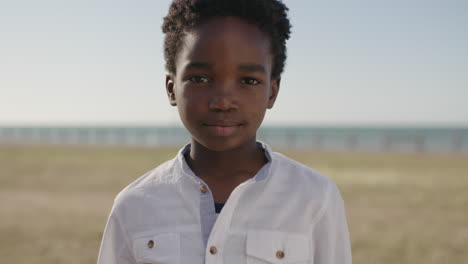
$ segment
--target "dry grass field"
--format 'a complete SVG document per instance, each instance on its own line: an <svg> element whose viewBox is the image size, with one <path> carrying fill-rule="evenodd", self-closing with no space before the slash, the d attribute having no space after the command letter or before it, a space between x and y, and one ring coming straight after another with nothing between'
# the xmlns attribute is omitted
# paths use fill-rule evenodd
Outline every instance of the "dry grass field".
<svg viewBox="0 0 468 264"><path fill-rule="evenodd" d="M126 185L145 172L175 155L176 149L117 148L111 147L18 146L2 145L0 149L0 263L56 264L95 263L102 233L114 196ZM425 263L468 263L468 156L456 155L377 153L322 153L285 151L286 154L312 167L333 179L341 189L346 204L352 243L354 263Z"/></svg>

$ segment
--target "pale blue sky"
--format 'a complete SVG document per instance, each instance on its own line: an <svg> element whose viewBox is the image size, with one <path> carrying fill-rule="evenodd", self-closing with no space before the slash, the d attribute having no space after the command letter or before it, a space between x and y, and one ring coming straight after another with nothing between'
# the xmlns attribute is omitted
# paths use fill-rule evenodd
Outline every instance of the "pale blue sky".
<svg viewBox="0 0 468 264"><path fill-rule="evenodd" d="M468 125L468 0L447 0L433 1L399 0L327 1L286 0L294 31L288 45L288 59L277 104L267 115L265 124L319 125L323 124L348 125ZM165 125L180 124L176 109L169 106L165 95L161 24L169 4L168 0L113 1L15 0L0 0L0 125Z"/></svg>

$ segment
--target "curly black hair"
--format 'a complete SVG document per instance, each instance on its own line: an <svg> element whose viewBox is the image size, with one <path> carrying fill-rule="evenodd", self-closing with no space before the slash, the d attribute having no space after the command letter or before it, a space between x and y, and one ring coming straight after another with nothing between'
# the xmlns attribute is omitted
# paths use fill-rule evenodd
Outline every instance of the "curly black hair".
<svg viewBox="0 0 468 264"><path fill-rule="evenodd" d="M247 22L256 26L269 37L271 45L271 50L274 61L272 72L272 77L275 78L279 77L283 71L286 58L286 40L289 39L291 27L287 14L288 8L279 0L174 0L171 5L162 25L162 30L165 34L164 47L164 54L166 62L166 68L170 73L175 74L176 72L175 60L181 46L185 34L204 21L212 17L227 16L237 17Z"/></svg>

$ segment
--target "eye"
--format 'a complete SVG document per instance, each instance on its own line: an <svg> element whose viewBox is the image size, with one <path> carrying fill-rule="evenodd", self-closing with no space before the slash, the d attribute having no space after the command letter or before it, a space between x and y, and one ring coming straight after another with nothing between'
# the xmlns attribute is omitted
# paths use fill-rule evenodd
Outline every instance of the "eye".
<svg viewBox="0 0 468 264"><path fill-rule="evenodd" d="M191 76L188 80L194 83L208 83L209 81L209 79L207 77L199 75L194 75L196 76Z"/></svg>
<svg viewBox="0 0 468 264"><path fill-rule="evenodd" d="M246 77L248 78L244 78L241 80L242 84L251 85L257 85L261 83L260 81L254 78Z"/></svg>

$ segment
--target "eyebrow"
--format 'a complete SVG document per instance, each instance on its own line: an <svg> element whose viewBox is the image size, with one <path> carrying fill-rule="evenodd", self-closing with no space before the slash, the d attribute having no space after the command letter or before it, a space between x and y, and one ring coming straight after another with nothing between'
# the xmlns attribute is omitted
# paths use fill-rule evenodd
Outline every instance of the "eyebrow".
<svg viewBox="0 0 468 264"><path fill-rule="evenodd" d="M263 65L255 64L242 64L238 66L238 69L249 72L255 72L266 73L266 69ZM190 62L185 66L185 70L187 71L195 69L200 69L209 70L213 68L212 64L204 62Z"/></svg>
<svg viewBox="0 0 468 264"><path fill-rule="evenodd" d="M241 70L249 72L257 72L266 73L265 67L261 65L255 64L243 64L238 67Z"/></svg>
<svg viewBox="0 0 468 264"><path fill-rule="evenodd" d="M212 65L208 63L202 62L189 62L185 67L185 69L186 71L194 69L211 69L212 67Z"/></svg>

